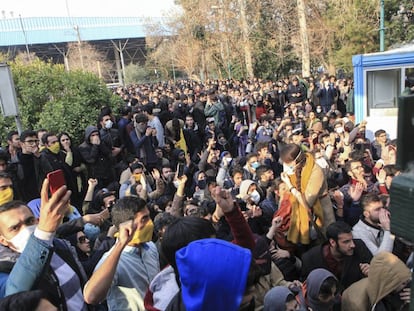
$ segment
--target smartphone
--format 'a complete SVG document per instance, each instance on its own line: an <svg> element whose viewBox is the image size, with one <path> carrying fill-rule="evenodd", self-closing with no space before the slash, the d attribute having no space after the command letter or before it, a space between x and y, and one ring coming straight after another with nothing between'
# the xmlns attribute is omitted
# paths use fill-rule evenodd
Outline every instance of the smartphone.
<svg viewBox="0 0 414 311"><path fill-rule="evenodd" d="M184 164L178 163L177 166L177 177L179 178L184 175Z"/></svg>
<svg viewBox="0 0 414 311"><path fill-rule="evenodd" d="M55 193L58 189L66 184L63 171L59 169L51 172L47 174L47 177L49 181L49 187L51 194Z"/></svg>

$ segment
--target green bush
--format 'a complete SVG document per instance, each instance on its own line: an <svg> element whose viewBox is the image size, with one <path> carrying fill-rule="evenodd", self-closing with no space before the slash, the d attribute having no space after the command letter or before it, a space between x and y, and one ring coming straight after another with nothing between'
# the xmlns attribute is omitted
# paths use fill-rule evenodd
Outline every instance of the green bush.
<svg viewBox="0 0 414 311"><path fill-rule="evenodd" d="M36 58L30 62L25 62L18 58L10 64L14 80L23 130L44 128L57 133L65 131L72 135L76 143L82 142L85 127L91 124L96 124L101 106L109 106L114 109L121 101L119 97L112 95L103 82L94 74L78 71L66 72L63 66L41 61ZM16 128L13 118L0 117L0 121L2 142L8 131Z"/></svg>

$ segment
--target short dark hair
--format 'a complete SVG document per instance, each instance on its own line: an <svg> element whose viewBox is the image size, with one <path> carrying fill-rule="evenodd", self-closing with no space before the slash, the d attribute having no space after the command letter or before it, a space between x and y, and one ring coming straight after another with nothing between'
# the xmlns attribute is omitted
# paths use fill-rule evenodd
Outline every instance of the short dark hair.
<svg viewBox="0 0 414 311"><path fill-rule="evenodd" d="M232 170L231 175L233 178L236 174L240 174L243 175L243 170L240 166L235 166Z"/></svg>
<svg viewBox="0 0 414 311"><path fill-rule="evenodd" d="M0 179L8 179L12 180L12 177L9 173L5 172L0 172Z"/></svg>
<svg viewBox="0 0 414 311"><path fill-rule="evenodd" d="M382 129L378 129L380 130L375 131L374 135L376 136L374 137L378 137L383 134L386 134L386 131Z"/></svg>
<svg viewBox="0 0 414 311"><path fill-rule="evenodd" d="M135 117L135 121L136 123L147 122L148 120L147 116L142 113L138 114Z"/></svg>
<svg viewBox="0 0 414 311"><path fill-rule="evenodd" d="M337 242L338 241L338 237L340 234L347 233L351 233L352 231L352 229L350 225L342 221L336 221L328 226L326 232L327 240L332 239Z"/></svg>
<svg viewBox="0 0 414 311"><path fill-rule="evenodd" d="M256 150L258 151L266 147L268 148L269 147L269 143L267 142L259 141L261 142L257 142L256 145Z"/></svg>
<svg viewBox="0 0 414 311"><path fill-rule="evenodd" d="M352 159L348 161L345 164L344 168L347 173L351 171L351 168L353 163L361 163L361 161L357 159Z"/></svg>
<svg viewBox="0 0 414 311"><path fill-rule="evenodd" d="M46 132L46 133L42 135L41 140L44 145L46 145L48 142L48 138L52 136L55 136L55 134L51 132Z"/></svg>
<svg viewBox="0 0 414 311"><path fill-rule="evenodd" d="M6 151L2 150L0 150L0 161L4 161L4 162L8 163L9 159L10 161L10 157L9 155Z"/></svg>
<svg viewBox="0 0 414 311"><path fill-rule="evenodd" d="M386 173L386 176L392 176L392 177L396 175L401 171L396 165L390 164L385 166L384 165L383 169Z"/></svg>
<svg viewBox="0 0 414 311"><path fill-rule="evenodd" d="M153 115L153 104L149 103L150 104L143 105L141 110L143 111L141 112L145 112L149 114L149 115Z"/></svg>
<svg viewBox="0 0 414 311"><path fill-rule="evenodd" d="M138 212L143 211L147 206L146 201L140 198L132 196L127 196L129 197L124 197L117 201L111 211L112 222L118 229L120 224L124 222L129 220L133 220Z"/></svg>
<svg viewBox="0 0 414 311"><path fill-rule="evenodd" d="M0 206L0 213L1 213L18 208L18 207L23 206L27 207L30 211L30 209L23 201L17 200L13 200L11 201L6 203Z"/></svg>
<svg viewBox="0 0 414 311"><path fill-rule="evenodd" d="M265 165L260 165L256 170L256 175L258 179L259 180L260 180L262 175L264 175L267 171L272 170L269 166Z"/></svg>
<svg viewBox="0 0 414 311"><path fill-rule="evenodd" d="M256 157L257 157L257 153L252 153L254 152L250 153L246 156L246 162L248 162L251 158Z"/></svg>
<svg viewBox="0 0 414 311"><path fill-rule="evenodd" d="M196 217L180 217L173 221L167 228L164 234L161 244L161 250L167 261L169 263L176 269L175 252L186 246L191 242L196 240L213 237L216 233L215 230L210 222L205 219Z"/></svg>
<svg viewBox="0 0 414 311"><path fill-rule="evenodd" d="M10 131L7 135L7 140L10 141L11 141L13 136L16 135L18 135L18 131L14 130Z"/></svg>
<svg viewBox="0 0 414 311"><path fill-rule="evenodd" d="M24 142L27 137L33 137L33 136L37 138L37 133L35 131L31 130L26 130L22 132L20 136L20 141L23 142Z"/></svg>
<svg viewBox="0 0 414 311"><path fill-rule="evenodd" d="M382 202L378 194L374 193L367 193L362 196L360 200L361 208L364 210L369 205L374 202Z"/></svg>

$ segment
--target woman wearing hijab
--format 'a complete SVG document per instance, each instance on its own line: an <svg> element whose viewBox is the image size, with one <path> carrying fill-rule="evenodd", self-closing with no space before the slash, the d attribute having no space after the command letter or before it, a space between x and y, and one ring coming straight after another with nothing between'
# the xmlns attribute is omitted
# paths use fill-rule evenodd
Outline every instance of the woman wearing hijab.
<svg viewBox="0 0 414 311"><path fill-rule="evenodd" d="M308 307L303 310L324 311L333 311L334 305L340 303L339 295L337 294L338 282L337 278L330 272L325 269L319 268L314 270L310 273L303 286L301 300L301 305Z"/></svg>
<svg viewBox="0 0 414 311"><path fill-rule="evenodd" d="M288 288L284 286L276 286L267 292L264 298L264 307L263 311L296 311L301 310L299 303L296 299L295 294Z"/></svg>
<svg viewBox="0 0 414 311"><path fill-rule="evenodd" d="M326 227L335 221L334 213L330 199L328 195L328 188L326 178L322 170L316 162L312 154L302 151L298 145L294 144L287 144L281 150L280 157L283 162L283 172L280 176L291 194L283 197L290 202L284 202L291 205L291 222L290 227L287 233L287 240L295 244L310 245L312 241L317 238L316 234L312 235L312 226L316 229L316 233L324 232Z"/></svg>

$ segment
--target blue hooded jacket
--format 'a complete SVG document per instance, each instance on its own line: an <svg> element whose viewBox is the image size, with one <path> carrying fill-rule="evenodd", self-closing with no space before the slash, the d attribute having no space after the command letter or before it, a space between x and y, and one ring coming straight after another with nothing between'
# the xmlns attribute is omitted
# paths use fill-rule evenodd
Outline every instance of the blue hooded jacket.
<svg viewBox="0 0 414 311"><path fill-rule="evenodd" d="M176 254L176 261L181 283L182 298L187 311L237 311L241 303L246 287L247 278L251 261L251 251L223 240L215 239L201 239L193 242L181 249Z"/></svg>

